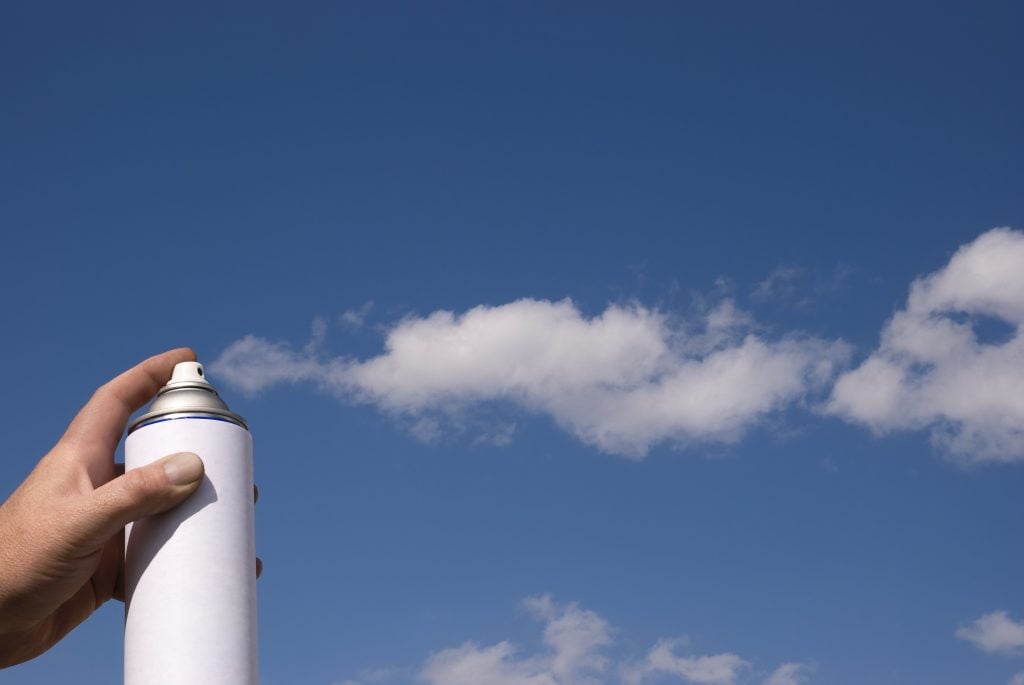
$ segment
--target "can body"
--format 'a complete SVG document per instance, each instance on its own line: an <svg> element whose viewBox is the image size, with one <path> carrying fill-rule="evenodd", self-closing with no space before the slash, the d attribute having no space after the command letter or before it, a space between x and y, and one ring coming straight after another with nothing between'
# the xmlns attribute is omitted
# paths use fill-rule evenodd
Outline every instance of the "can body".
<svg viewBox="0 0 1024 685"><path fill-rule="evenodd" d="M125 531L125 685L255 685L258 681L252 439L247 429L222 417L197 415L165 418L138 426L125 440L126 470L141 467L174 452L195 452L203 460L206 474L198 490L174 510L133 523Z"/></svg>

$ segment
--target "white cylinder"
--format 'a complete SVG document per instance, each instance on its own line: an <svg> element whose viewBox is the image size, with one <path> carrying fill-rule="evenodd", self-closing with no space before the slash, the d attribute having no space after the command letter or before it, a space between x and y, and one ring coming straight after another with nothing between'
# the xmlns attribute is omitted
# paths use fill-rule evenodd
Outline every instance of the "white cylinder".
<svg viewBox="0 0 1024 685"><path fill-rule="evenodd" d="M126 469L138 468L175 452L194 452L203 460L206 474L198 490L183 503L169 512L139 520L125 530L125 685L255 685L258 681L252 441L250 433L239 425L219 418L190 416L156 421L139 427L125 439Z"/></svg>

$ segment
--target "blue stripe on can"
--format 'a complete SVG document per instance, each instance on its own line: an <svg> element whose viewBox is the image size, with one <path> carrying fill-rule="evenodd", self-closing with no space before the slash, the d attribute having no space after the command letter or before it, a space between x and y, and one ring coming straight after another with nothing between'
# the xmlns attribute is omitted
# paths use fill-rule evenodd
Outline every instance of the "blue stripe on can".
<svg viewBox="0 0 1024 685"><path fill-rule="evenodd" d="M189 416L172 416L165 418L155 418L151 420L133 427L130 432L158 423L179 420L205 420L218 421L228 423L235 425L241 425L236 421L229 418L212 415L191 415Z"/></svg>

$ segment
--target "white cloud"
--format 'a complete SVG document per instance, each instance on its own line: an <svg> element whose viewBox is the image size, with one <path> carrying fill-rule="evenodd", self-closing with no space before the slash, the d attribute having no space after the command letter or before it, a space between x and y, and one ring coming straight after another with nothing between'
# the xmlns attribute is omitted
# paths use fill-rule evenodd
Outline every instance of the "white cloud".
<svg viewBox="0 0 1024 685"><path fill-rule="evenodd" d="M857 368L839 376L826 410L855 423L864 424L880 434L899 429L930 429L934 443L964 462L1024 460L1024 335L1024 233L995 228L959 249L943 269L913 282L906 305L885 324L878 348ZM989 340L978 331L995 318L1010 330L1007 339Z"/></svg>
<svg viewBox="0 0 1024 685"><path fill-rule="evenodd" d="M481 647L470 641L459 647L447 649L430 657L420 674L421 679L432 685L479 685L483 683L490 685L560 685L543 662L535 659L521 659L516 656L515 649L510 643L504 641L491 646Z"/></svg>
<svg viewBox="0 0 1024 685"><path fill-rule="evenodd" d="M1017 622L1010 618L1006 611L1000 610L982 616L969 625L961 627L956 630L956 636L970 642L983 651L1010 656L1024 654L1024 622Z"/></svg>
<svg viewBox="0 0 1024 685"><path fill-rule="evenodd" d="M617 664L605 653L612 643L613 630L604 618L575 604L558 604L548 595L525 599L523 605L532 616L544 622L543 638L544 648L534 653L524 653L507 640L486 646L472 641L431 655L418 674L420 680L432 685L610 685L617 683L640 685L647 683L689 683L699 685L733 685L751 665L736 654L686 655L679 653L689 644L686 638L659 640L640 661L622 661ZM800 685L808 668L802 664L790 663L777 668L764 685Z"/></svg>
<svg viewBox="0 0 1024 685"><path fill-rule="evenodd" d="M350 308L343 312L339 317L339 322L344 326L352 330L358 330L364 327L369 316L374 306L374 302L370 299L358 308Z"/></svg>
<svg viewBox="0 0 1024 685"><path fill-rule="evenodd" d="M604 671L607 666L607 659L602 656L599 650L611 643L610 627L604 619L592 611L581 609L575 604L564 606L556 605L549 594L524 600L524 606L534 617L545 621L543 640L553 651L550 668L561 683L578 682L584 673Z"/></svg>
<svg viewBox="0 0 1024 685"><path fill-rule="evenodd" d="M547 595L525 599L524 605L531 615L545 622L543 640L548 650L540 654L520 657L513 645L505 641L484 648L471 641L458 647L444 650L431 656L420 672L420 678L433 685L584 685L596 685L601 682L597 678L607 667L608 661L599 651L611 642L610 629L606 621L594 612L579 608L576 604L558 605Z"/></svg>
<svg viewBox="0 0 1024 685"><path fill-rule="evenodd" d="M1014 675L1009 682L1009 685L1024 685L1024 672L1021 672Z"/></svg>
<svg viewBox="0 0 1024 685"><path fill-rule="evenodd" d="M274 384L318 379L325 369L314 355L305 350L298 352L286 344L277 344L249 335L233 343L210 366L210 370L225 381L247 393L254 393Z"/></svg>
<svg viewBox="0 0 1024 685"><path fill-rule="evenodd" d="M661 639L650 651L644 660L637 664L627 665L621 669L623 678L627 685L639 685L652 677L672 676L685 682L707 685L732 685L749 664L737 655L728 653L698 656L681 656L676 653L678 649L688 644L688 638Z"/></svg>
<svg viewBox="0 0 1024 685"><path fill-rule="evenodd" d="M404 319L388 330L383 354L362 361L343 358L322 361L315 351L248 336L230 345L212 365L214 374L244 391L255 392L282 382L310 382L344 399L372 404L411 423L419 433L436 439L444 425L460 421L477 406L507 401L529 412L544 413L581 440L608 452L640 458L656 443L731 442L768 415L802 401L827 384L849 353L844 343L794 335L773 339L755 332L752 320L727 300L692 322L637 305L611 305L600 315L588 319L571 301L521 300L499 306L478 306L461 314L445 311Z"/></svg>
<svg viewBox="0 0 1024 685"><path fill-rule="evenodd" d="M790 662L781 665L766 678L763 685L801 685L807 681L810 673L813 669L812 665L795 662Z"/></svg>

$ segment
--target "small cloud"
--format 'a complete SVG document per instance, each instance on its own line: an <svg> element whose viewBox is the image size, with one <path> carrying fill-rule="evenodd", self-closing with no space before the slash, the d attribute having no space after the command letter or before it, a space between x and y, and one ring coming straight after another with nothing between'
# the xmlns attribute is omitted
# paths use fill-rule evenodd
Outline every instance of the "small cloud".
<svg viewBox="0 0 1024 685"><path fill-rule="evenodd" d="M322 317L315 317L311 325L311 334L310 339L305 346L303 350L304 354L308 356L316 355L321 349L326 339L328 325L326 320Z"/></svg>
<svg viewBox="0 0 1024 685"><path fill-rule="evenodd" d="M518 427L515 422L503 422L499 421L482 429L474 442L478 444L489 444L499 447L503 447L511 444Z"/></svg>
<svg viewBox="0 0 1024 685"><path fill-rule="evenodd" d="M814 667L810 664L791 662L780 666L774 671L763 681L763 685L800 685L806 683Z"/></svg>
<svg viewBox="0 0 1024 685"><path fill-rule="evenodd" d="M290 345L272 343L252 335L248 335L233 343L209 366L213 374L248 395L253 395L272 385L301 382L320 377L324 371L322 363L310 352L311 346L307 345L299 354Z"/></svg>
<svg viewBox="0 0 1024 685"><path fill-rule="evenodd" d="M769 304L797 310L806 311L810 309L821 300L838 296L848 290L850 278L855 271L849 266L842 263L829 270L819 269L809 269L793 265L784 265L776 268L764 279L756 284L750 294L751 300L760 304Z"/></svg>
<svg viewBox="0 0 1024 685"><path fill-rule="evenodd" d="M735 654L725 653L712 655L686 656L678 654L678 650L687 646L689 642L686 637L671 639L662 639L652 648L644 660L623 669L623 678L628 685L639 685L651 678L657 679L669 676L691 683L702 685L731 685L736 682L742 672L749 667L749 663Z"/></svg>
<svg viewBox="0 0 1024 685"><path fill-rule="evenodd" d="M419 441L428 444L434 444L438 442L443 435L443 430L441 424L435 419L428 417L424 417L413 422L409 429L410 434Z"/></svg>
<svg viewBox="0 0 1024 685"><path fill-rule="evenodd" d="M808 301L805 295L801 295L800 281L805 277L805 270L799 267L790 265L777 267L763 280L756 285L751 293L751 299L760 302L778 301L789 303Z"/></svg>
<svg viewBox="0 0 1024 685"><path fill-rule="evenodd" d="M365 326L369 315L374 307L374 302L370 299L358 308L345 310L338 318L340 323L351 330L360 330Z"/></svg>
<svg viewBox="0 0 1024 685"><path fill-rule="evenodd" d="M1024 685L1024 672L1019 672L1012 677L1008 685Z"/></svg>
<svg viewBox="0 0 1024 685"><path fill-rule="evenodd" d="M559 605L546 595L524 599L523 605L531 615L544 622L543 640L545 651L532 655L521 655L516 647L506 640L486 647L469 641L458 647L443 650L430 656L418 676L431 685L594 685L600 682L594 679L607 669L608 661L601 651L611 640L609 627L606 621L594 612L582 609L576 604Z"/></svg>
<svg viewBox="0 0 1024 685"><path fill-rule="evenodd" d="M1013 621L1006 611L1000 610L982 616L969 625L961 627L956 630L956 636L972 643L979 649L988 653L999 654L1007 656L1016 656L1024 654L1024 622Z"/></svg>
<svg viewBox="0 0 1024 685"><path fill-rule="evenodd" d="M1024 331L1024 233L1004 228L989 231L959 249L944 268L913 282L906 304L884 325L879 346L860 366L838 377L826 411L882 435L894 430L927 429L935 446L963 463L1024 461ZM1003 322L999 336L993 337L988 333L992 319Z"/></svg>

